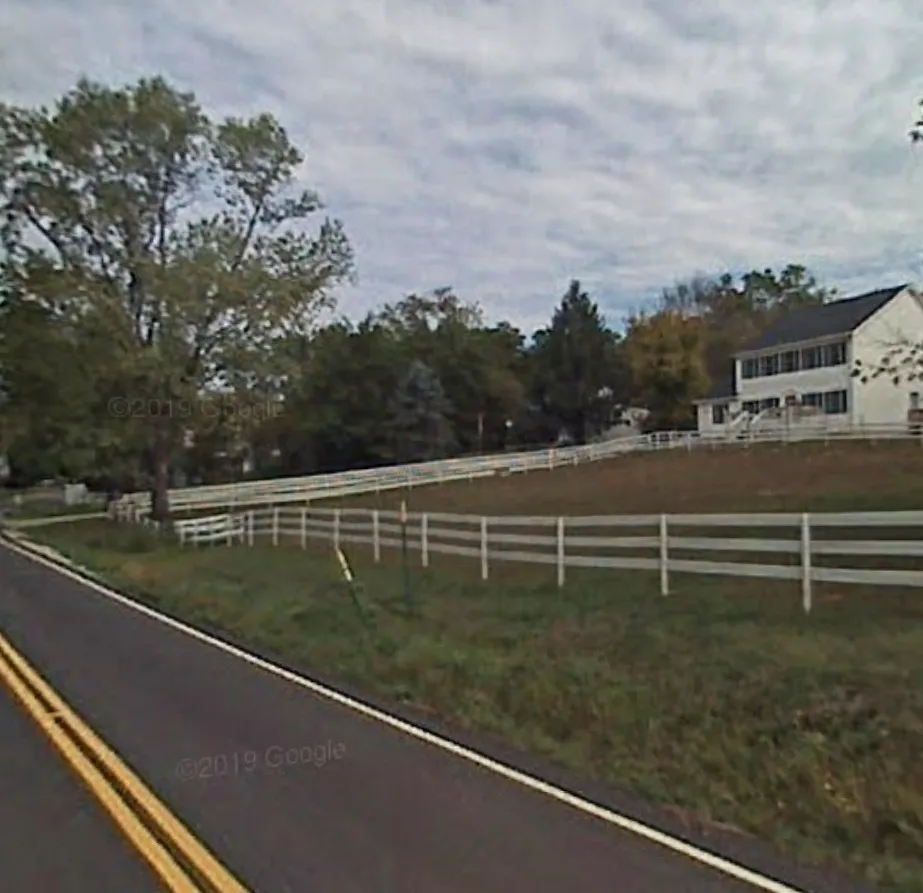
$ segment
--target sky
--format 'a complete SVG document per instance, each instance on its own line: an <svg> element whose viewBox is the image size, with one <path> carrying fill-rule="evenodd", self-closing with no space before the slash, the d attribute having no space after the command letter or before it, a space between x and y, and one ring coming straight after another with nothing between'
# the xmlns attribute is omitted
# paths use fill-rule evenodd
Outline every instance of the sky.
<svg viewBox="0 0 923 893"><path fill-rule="evenodd" d="M274 113L306 154L303 182L321 193L329 214L342 219L356 250L360 282L340 292L340 309L353 317L410 293L451 285L462 298L481 303L489 320L507 319L529 331L546 323L572 277L580 280L614 325L654 302L662 289L688 277L801 263L844 294L923 278L923 148L912 149L907 134L923 94L923 21L918 0L747 0L438 0L6 0L0 39L0 98L22 104L50 103L83 75L117 85L157 73L195 94L213 116Z"/></svg>

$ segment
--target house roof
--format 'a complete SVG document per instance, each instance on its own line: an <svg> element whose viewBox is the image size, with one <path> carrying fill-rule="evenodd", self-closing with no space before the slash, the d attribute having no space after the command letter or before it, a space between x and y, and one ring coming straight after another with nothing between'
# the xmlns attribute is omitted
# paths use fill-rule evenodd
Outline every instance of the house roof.
<svg viewBox="0 0 923 893"><path fill-rule="evenodd" d="M734 381L733 370L731 374L715 381L712 386L708 394L704 397L693 401L695 404L708 403L729 399L736 396Z"/></svg>
<svg viewBox="0 0 923 893"><path fill-rule="evenodd" d="M735 396L735 389L733 376L729 376L715 382L708 395L708 400L716 400L724 398L729 398Z"/></svg>
<svg viewBox="0 0 923 893"><path fill-rule="evenodd" d="M877 290L860 295L797 311L777 322L758 338L741 349L736 355L763 350L774 347L848 333L852 331L896 296L907 288L908 284Z"/></svg>

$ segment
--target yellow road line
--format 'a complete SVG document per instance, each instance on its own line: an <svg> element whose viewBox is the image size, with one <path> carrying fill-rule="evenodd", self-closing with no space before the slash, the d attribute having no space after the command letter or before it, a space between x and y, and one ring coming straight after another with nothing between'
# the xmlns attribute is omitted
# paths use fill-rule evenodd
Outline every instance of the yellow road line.
<svg viewBox="0 0 923 893"><path fill-rule="evenodd" d="M40 676L0 633L0 680L6 684L58 749L64 758L106 809L121 830L173 893L201 893L201 889L165 847L144 824L142 817L204 878L216 893L250 893L167 808L106 743L100 739ZM128 803L80 748L81 744L132 799L133 804Z"/></svg>

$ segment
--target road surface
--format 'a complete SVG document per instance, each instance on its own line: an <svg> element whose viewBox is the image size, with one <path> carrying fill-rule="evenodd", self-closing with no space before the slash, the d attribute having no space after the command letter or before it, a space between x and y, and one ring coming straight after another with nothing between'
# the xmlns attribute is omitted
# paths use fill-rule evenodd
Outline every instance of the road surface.
<svg viewBox="0 0 923 893"><path fill-rule="evenodd" d="M145 893L159 893L160 888L152 874L119 833L109 817L60 758L36 725L4 689L0 687L0 861L3 889L11 891L41 891L45 893L99 893L106 890Z"/></svg>
<svg viewBox="0 0 923 893"><path fill-rule="evenodd" d="M756 890L857 890L862 888L808 885L796 874L797 887L754 886L579 810L326 698L110 599L0 544L0 632L249 890L265 893L650 893L752 893ZM33 722L0 699L0 739L3 750L2 827L14 829L0 849L5 889L54 891L152 890L151 873L140 859L133 865L128 848L107 825ZM81 880L67 886L62 873L69 864Z"/></svg>

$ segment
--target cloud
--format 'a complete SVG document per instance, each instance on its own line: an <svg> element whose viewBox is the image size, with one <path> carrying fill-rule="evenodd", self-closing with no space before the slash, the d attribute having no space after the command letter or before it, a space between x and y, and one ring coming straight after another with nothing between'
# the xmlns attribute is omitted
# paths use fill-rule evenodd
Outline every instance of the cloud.
<svg viewBox="0 0 923 893"><path fill-rule="evenodd" d="M104 2L100 0L12 0L0 37L0 72L13 102L49 102L83 74L115 83L156 72L195 92L214 114L274 111L306 151L305 181L323 194L331 212L343 219L357 248L361 283L343 293L343 310L355 314L410 292L451 284L464 297L479 300L493 319L507 318L530 329L544 323L572 276L582 279L615 322L681 277L803 262L828 282L849 291L923 277L919 263L921 161L908 144L907 131L923 88L917 62L923 31L916 0L700 0L624 0L620 3L537 0L317 0Z"/></svg>

